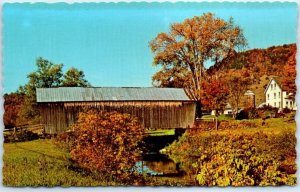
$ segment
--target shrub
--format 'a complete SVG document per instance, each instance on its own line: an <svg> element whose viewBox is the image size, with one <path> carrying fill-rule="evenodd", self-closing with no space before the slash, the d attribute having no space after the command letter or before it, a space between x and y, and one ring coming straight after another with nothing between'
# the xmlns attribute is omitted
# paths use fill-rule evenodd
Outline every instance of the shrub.
<svg viewBox="0 0 300 192"><path fill-rule="evenodd" d="M295 174L294 176L296 166L294 165L295 159L288 162L286 161L281 162L274 154L264 151L266 150L260 152L261 148L254 143L260 142L256 140L264 137L268 138L268 136L261 133L253 138L242 136L236 139L236 136L222 137L224 138L219 137L217 141L213 141L209 150L204 150L201 155L198 161L198 173L196 177L200 185L213 186L211 185L226 186L231 185L235 186L256 185L294 185L295 183Z"/></svg>
<svg viewBox="0 0 300 192"><path fill-rule="evenodd" d="M262 108L256 109L258 111L259 117L263 119L267 119L273 117L275 117L277 112L278 112L278 108L273 107L268 105L264 105Z"/></svg>
<svg viewBox="0 0 300 192"><path fill-rule="evenodd" d="M116 112L105 112L94 109L91 109L79 114L78 122L73 125L74 132L73 139L70 146L72 151L70 152L72 160L76 162L79 166L92 172L98 172L102 174L115 176L118 178L125 179L132 172L132 168L139 159L141 154L140 144L142 140L144 132L144 128L138 123L137 119L127 114L123 114Z"/></svg>
<svg viewBox="0 0 300 192"><path fill-rule="evenodd" d="M234 186L257 185L261 186L270 185L296 185L296 152L295 148L296 142L295 132L287 128L283 128L280 134L274 134L273 132L269 134L261 131L244 131L240 133L238 131L234 132L229 130L221 133L215 132L209 132L211 133L188 131L179 140L171 144L167 149L168 153L175 162L180 163L183 170L197 181L198 185L205 186L226 186L230 185Z"/></svg>
<svg viewBox="0 0 300 192"><path fill-rule="evenodd" d="M250 119L255 119L260 117L260 115L259 111L255 108L250 108L248 111L249 120Z"/></svg>
<svg viewBox="0 0 300 192"><path fill-rule="evenodd" d="M290 113L292 111L290 109L286 107L287 108L285 108L281 111L286 114L286 113Z"/></svg>

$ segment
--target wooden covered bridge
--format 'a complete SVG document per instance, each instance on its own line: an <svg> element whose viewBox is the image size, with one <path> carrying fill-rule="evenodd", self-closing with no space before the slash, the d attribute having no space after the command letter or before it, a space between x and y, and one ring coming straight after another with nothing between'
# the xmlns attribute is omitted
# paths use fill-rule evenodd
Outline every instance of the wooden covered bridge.
<svg viewBox="0 0 300 192"><path fill-rule="evenodd" d="M110 111L117 111L123 113L128 113L136 116L141 124L147 129L185 128L192 127L194 123L196 106L194 98L190 91L184 89L172 88L155 88L151 87L147 88L115 87L81 88L83 87L60 87L58 88L37 88L37 102L41 112L42 122L45 126L45 132L50 134L64 132L75 122L79 112L85 107L97 108L101 110Z"/></svg>

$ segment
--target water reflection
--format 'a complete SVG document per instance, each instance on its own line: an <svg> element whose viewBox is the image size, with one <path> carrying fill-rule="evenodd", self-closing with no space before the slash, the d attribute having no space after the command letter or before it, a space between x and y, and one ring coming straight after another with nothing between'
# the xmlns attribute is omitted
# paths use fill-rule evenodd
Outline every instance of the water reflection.
<svg viewBox="0 0 300 192"><path fill-rule="evenodd" d="M135 166L135 171L141 174L146 174L154 176L163 176L172 177L181 176L183 172L179 169L179 164L177 164L171 159L166 155L159 152L160 151L172 143L182 135L183 134L175 134L173 135L166 135L152 136L150 135L144 138L144 144L143 149L144 147L144 153L142 156L142 161L137 162Z"/></svg>
<svg viewBox="0 0 300 192"><path fill-rule="evenodd" d="M143 160L136 163L136 168L135 168L138 173L144 174L148 174L154 176L159 176L157 175L164 176L177 176L181 175L181 171L179 169L179 164L177 164L169 158L168 157L167 155L161 154L158 152L151 152L153 153L148 153L143 155Z"/></svg>

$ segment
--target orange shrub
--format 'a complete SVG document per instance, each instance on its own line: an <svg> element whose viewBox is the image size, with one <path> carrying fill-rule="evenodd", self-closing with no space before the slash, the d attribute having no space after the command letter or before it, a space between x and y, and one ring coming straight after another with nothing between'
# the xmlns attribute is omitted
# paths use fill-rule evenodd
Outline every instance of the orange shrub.
<svg viewBox="0 0 300 192"><path fill-rule="evenodd" d="M139 159L141 154L141 150L139 146L144 134L144 128L138 123L137 119L127 114L123 114L116 112L108 112L98 111L95 109L91 109L80 113L77 123L73 125L75 141L71 147L71 158L78 163L80 167L87 169L93 172L95 171L113 175L118 175L126 173L130 173L132 168Z"/></svg>

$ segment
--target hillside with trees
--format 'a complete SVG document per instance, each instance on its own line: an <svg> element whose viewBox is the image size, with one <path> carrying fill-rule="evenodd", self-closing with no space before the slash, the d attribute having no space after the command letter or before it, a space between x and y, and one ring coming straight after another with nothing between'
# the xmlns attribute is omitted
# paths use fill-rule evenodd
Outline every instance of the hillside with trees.
<svg viewBox="0 0 300 192"><path fill-rule="evenodd" d="M265 100L264 91L270 79L275 76L281 80L285 90L292 93L296 93L296 83L295 85L296 72L295 68L296 64L296 44L290 44L286 45L274 46L264 49L255 49L239 52L232 50L228 53L227 57L219 61L215 61L211 67L203 71L201 85L201 100L202 108L208 110L217 109L222 110L228 101L234 108L236 108L247 105L245 97L243 94L248 89L253 91L256 96L256 104L258 105L266 101ZM189 70L178 67L172 67L168 66L163 66L152 78L154 86L163 87L176 87L191 88L192 80L192 75Z"/></svg>
<svg viewBox="0 0 300 192"><path fill-rule="evenodd" d="M282 81L282 85L285 90L292 93L296 94L296 86L295 82L296 76L296 44L291 44L287 45L273 46L266 49L255 49L249 50L242 52L237 53L235 52L223 61L214 65L207 70L207 77L225 78L231 75L230 72L234 71L237 73L242 71L246 71L248 78L249 84L248 88L254 92L256 96L256 103L259 104L263 103L265 100L264 91L270 79L275 76Z"/></svg>

